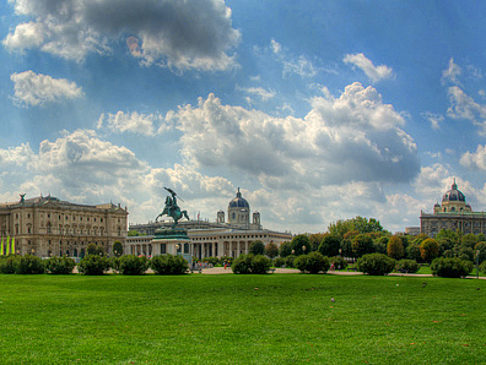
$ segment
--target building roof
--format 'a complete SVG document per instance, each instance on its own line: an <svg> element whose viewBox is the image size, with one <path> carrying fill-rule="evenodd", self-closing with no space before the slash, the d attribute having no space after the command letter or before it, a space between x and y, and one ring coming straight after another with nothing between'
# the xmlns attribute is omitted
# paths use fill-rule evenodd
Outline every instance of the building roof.
<svg viewBox="0 0 486 365"><path fill-rule="evenodd" d="M239 187L236 196L233 200L231 200L229 204L229 208L248 208L249 210L249 204L247 200L243 198Z"/></svg>
<svg viewBox="0 0 486 365"><path fill-rule="evenodd" d="M446 192L443 196L442 202L451 201L458 201L465 202L465 196L462 192L457 189L457 185L454 178L454 181L451 187L451 189Z"/></svg>

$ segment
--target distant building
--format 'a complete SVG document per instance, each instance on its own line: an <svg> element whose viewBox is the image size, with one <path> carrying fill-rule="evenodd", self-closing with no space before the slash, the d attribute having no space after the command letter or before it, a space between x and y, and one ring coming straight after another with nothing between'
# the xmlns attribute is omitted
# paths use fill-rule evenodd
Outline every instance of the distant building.
<svg viewBox="0 0 486 365"><path fill-rule="evenodd" d="M432 214L421 211L420 219L421 223L420 231L431 237L435 237L442 229L447 229L461 232L465 234L470 233L477 234L482 233L486 233L486 212L473 212L471 206L466 203L465 195L459 190L454 180L450 190L447 191L443 196L441 204L435 203Z"/></svg>
<svg viewBox="0 0 486 365"><path fill-rule="evenodd" d="M20 201L0 204L0 235L4 241L15 239L15 253L23 255L30 254L43 257L67 255L73 257L83 257L86 252L86 248L89 243L94 243L103 247L108 254L112 254L112 246L115 241L119 241L124 244L127 233L127 209L111 203L98 205L82 205L60 200L52 196L43 196L27 199L22 195Z"/></svg>
<svg viewBox="0 0 486 365"><path fill-rule="evenodd" d="M419 234L420 234L420 227L417 227L414 226L410 227L405 227L405 234L415 236Z"/></svg>
<svg viewBox="0 0 486 365"><path fill-rule="evenodd" d="M292 240L292 234L288 232L280 232L263 229L260 220L260 213L254 212L252 216L252 222L250 222L250 205L238 189L236 196L229 202L227 211L228 215L228 222L225 221L225 211L217 211L216 222L212 222L195 220L179 222L178 227L186 229L191 242L179 248L185 254L201 258L212 256L230 256L235 257L249 252L249 245L256 240L261 240L264 244L275 243L278 247L284 242ZM130 229L146 235L127 237L125 252L137 255L151 256L157 253L169 253L173 254L177 253L177 248L167 244L157 244L152 242L156 229L171 227L172 222L161 222L157 223L137 224L130 225Z"/></svg>

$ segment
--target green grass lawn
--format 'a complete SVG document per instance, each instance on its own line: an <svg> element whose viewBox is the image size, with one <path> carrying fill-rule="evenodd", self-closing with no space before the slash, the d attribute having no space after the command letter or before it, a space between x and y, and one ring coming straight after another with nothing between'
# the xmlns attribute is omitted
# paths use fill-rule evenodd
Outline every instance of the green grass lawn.
<svg viewBox="0 0 486 365"><path fill-rule="evenodd" d="M352 364L418 364L473 364L484 363L486 356L486 281L458 279L316 275L290 274L273 274L260 276L216 275L188 275L180 277L166 277L150 275L134 277L115 275L100 277L40 275L36 276L0 275L0 363L116 363L241 364L256 363L279 364L309 363Z"/></svg>

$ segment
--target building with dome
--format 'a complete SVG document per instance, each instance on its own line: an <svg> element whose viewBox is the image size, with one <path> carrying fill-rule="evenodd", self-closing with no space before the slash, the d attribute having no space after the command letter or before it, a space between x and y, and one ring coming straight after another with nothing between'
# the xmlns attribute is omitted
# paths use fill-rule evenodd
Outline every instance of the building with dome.
<svg viewBox="0 0 486 365"><path fill-rule="evenodd" d="M229 203L227 209L227 221L223 209L217 212L215 222L200 220L180 221L178 227L185 229L191 241L181 247L167 243L160 243L153 242L156 230L160 228L170 228L173 221L152 222L145 224L130 224L130 230L144 235L131 236L127 237L125 252L137 255L152 256L166 253L175 254L179 253L196 257L200 259L212 256L217 257L226 256L237 257L241 254L248 254L250 244L257 239L265 244L274 243L279 246L284 242L292 240L292 234L288 232L279 232L262 228L259 211L251 214L250 205L238 188L236 195Z"/></svg>
<svg viewBox="0 0 486 365"><path fill-rule="evenodd" d="M455 180L450 189L443 195L441 204L435 203L432 214L421 211L420 221L421 221L420 231L431 237L435 237L442 229L447 229L461 232L465 234L470 233L477 234L482 233L486 233L486 212L473 212L471 206L467 204L465 195L459 190Z"/></svg>

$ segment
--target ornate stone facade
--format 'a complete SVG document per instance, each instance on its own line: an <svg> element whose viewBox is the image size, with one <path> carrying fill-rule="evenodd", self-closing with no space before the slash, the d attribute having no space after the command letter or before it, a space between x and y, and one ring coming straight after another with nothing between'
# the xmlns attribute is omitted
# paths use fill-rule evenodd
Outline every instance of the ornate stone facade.
<svg viewBox="0 0 486 365"><path fill-rule="evenodd" d="M431 237L435 237L442 229L446 229L463 232L464 234L471 233L475 234L486 233L486 212L473 212L471 206L466 203L465 195L458 189L455 180L450 189L443 196L441 204L434 204L433 214L422 212L420 218L421 224L420 231Z"/></svg>
<svg viewBox="0 0 486 365"><path fill-rule="evenodd" d="M26 199L22 196L20 202L0 204L0 235L5 239L9 237L15 237L15 251L19 254L32 254L43 257L67 255L73 257L83 257L86 251L86 246L90 243L94 243L103 247L106 252L110 255L112 251L112 246L115 241L119 241L124 245L127 234L127 220L128 214L127 209L111 203L99 205L82 205L60 200L51 196Z"/></svg>

